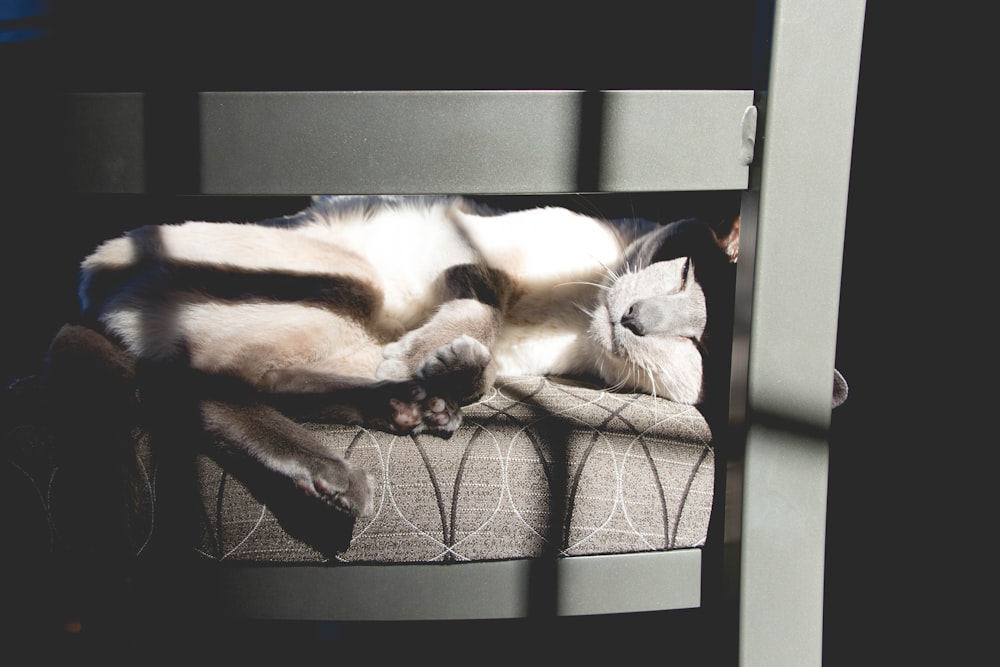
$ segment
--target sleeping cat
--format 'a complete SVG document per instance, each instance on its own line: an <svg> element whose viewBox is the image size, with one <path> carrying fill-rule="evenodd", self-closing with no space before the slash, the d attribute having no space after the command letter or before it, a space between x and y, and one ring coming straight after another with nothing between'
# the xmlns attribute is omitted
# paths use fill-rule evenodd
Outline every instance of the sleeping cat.
<svg viewBox="0 0 1000 667"><path fill-rule="evenodd" d="M328 197L295 215L248 224L199 222L145 227L104 243L82 262L80 293L85 319L145 365L185 369L191 376L183 391L194 392L202 429L295 483L304 493L352 515L363 516L373 509L368 474L327 450L293 418L351 423L401 434L451 434L461 423L461 407L482 397L498 375L586 375L613 389L642 392L693 405L706 399L706 346L711 340L711 303L732 294L732 266L738 253L739 220L722 237L694 218L663 225L636 219L609 221L554 207L501 213L461 197Z"/></svg>

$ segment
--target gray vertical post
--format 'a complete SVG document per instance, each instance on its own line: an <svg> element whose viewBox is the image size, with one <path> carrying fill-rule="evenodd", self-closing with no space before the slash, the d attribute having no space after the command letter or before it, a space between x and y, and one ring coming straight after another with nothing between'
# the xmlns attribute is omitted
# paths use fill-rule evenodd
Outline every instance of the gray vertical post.
<svg viewBox="0 0 1000 667"><path fill-rule="evenodd" d="M791 666L820 665L822 658L822 618L829 423L845 217L865 0L777 0L775 10L761 157L759 210L753 278L753 295L747 371L747 424L741 530L739 653L741 665Z"/></svg>

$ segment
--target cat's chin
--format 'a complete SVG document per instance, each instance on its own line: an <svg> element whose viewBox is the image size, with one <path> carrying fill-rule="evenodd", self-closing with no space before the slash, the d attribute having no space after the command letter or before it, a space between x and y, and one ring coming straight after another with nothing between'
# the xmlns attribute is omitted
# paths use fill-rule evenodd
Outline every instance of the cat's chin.
<svg viewBox="0 0 1000 667"><path fill-rule="evenodd" d="M656 387L646 372L635 364L623 359L607 349L602 349L597 364L597 373L605 385L618 391L633 392L641 392L650 394L659 393L655 391Z"/></svg>
<svg viewBox="0 0 1000 667"><path fill-rule="evenodd" d="M682 342L678 341L679 345L669 345L673 350L663 350L663 358L672 358L685 370L669 376L657 370L655 364L644 364L638 361L643 355L632 348L628 357L619 356L606 348L601 348L593 357L595 361L595 373L605 385L617 391L648 394L683 404L694 405L701 403L703 396L703 379L700 358L694 360Z"/></svg>

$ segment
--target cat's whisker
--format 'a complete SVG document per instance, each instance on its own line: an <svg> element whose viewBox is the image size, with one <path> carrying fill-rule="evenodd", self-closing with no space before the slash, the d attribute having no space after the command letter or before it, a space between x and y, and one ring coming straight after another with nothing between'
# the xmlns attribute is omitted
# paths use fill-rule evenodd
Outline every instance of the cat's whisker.
<svg viewBox="0 0 1000 667"><path fill-rule="evenodd" d="M618 382L616 378L613 382L609 378L609 388L613 389L617 389ZM603 359L601 363L602 377L604 376L604 363Z"/></svg>
<svg viewBox="0 0 1000 667"><path fill-rule="evenodd" d="M569 281L555 284L556 288L557 287L572 285L585 285L590 286L609 291L611 288L606 285L599 283L587 281Z"/></svg>
<svg viewBox="0 0 1000 667"><path fill-rule="evenodd" d="M601 261L595 259L601 266L604 270L606 274L609 278L613 280L617 280L621 276L620 269L621 267L616 268Z"/></svg>
<svg viewBox="0 0 1000 667"><path fill-rule="evenodd" d="M629 364L624 368L620 379L617 386L619 390L634 386L634 381L632 380L635 370L633 363L629 362Z"/></svg>
<svg viewBox="0 0 1000 667"><path fill-rule="evenodd" d="M582 195L577 192L576 198L581 204L581 208L594 217L607 222L607 217L600 208L597 203Z"/></svg>
<svg viewBox="0 0 1000 667"><path fill-rule="evenodd" d="M613 382L609 380L608 389L611 391L619 391L625 384L625 380L622 374L627 373L627 369L622 369L617 372L618 377ZM600 373L603 378L604 376L604 366L605 360L602 356L600 363Z"/></svg>
<svg viewBox="0 0 1000 667"><path fill-rule="evenodd" d="M652 368L644 366L643 369L644 370L649 382L649 392L654 399L658 398L657 391L657 386ZM659 401L654 400L652 403L653 407L653 416L654 420L658 420L658 409Z"/></svg>
<svg viewBox="0 0 1000 667"><path fill-rule="evenodd" d="M592 260L601 265L601 267L608 275L613 276L615 275L615 271L598 257L599 256L589 253L588 254Z"/></svg>
<svg viewBox="0 0 1000 667"><path fill-rule="evenodd" d="M613 268L607 264L596 257L591 257L596 262L602 267L609 278L614 281L620 278L620 274Z"/></svg>

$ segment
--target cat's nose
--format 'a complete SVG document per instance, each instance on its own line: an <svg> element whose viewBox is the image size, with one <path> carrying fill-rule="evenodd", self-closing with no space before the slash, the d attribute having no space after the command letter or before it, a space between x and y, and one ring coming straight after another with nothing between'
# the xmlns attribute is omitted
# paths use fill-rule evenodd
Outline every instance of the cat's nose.
<svg viewBox="0 0 1000 667"><path fill-rule="evenodd" d="M642 322L639 318L637 304L633 304L621 318L620 323L634 334L638 336L643 336L645 333L645 328Z"/></svg>

